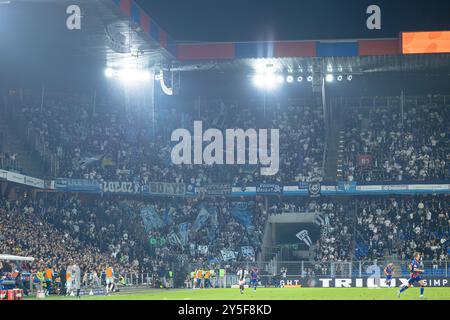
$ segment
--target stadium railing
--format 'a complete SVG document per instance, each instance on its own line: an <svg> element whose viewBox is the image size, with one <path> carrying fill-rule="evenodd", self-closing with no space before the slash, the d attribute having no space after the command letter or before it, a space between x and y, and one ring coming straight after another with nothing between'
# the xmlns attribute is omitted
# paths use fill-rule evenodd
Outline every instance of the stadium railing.
<svg viewBox="0 0 450 320"><path fill-rule="evenodd" d="M282 269L287 269L286 273L291 276L301 276L313 274L317 276L332 277L367 277L379 274L384 277L384 269L388 263L394 263L394 276L400 276L405 277L409 276L409 267L411 260L369 260L365 261L339 262L322 262L300 261L282 261L258 262L257 264L263 274L278 275L282 273ZM448 277L450 273L450 265L448 260L442 261L428 261L422 261L425 271L423 276L442 277Z"/></svg>

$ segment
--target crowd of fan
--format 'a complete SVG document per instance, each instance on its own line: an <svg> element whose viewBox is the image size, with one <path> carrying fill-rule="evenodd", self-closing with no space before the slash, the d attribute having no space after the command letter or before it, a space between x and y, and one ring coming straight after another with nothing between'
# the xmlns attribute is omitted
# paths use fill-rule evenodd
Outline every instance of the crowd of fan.
<svg viewBox="0 0 450 320"><path fill-rule="evenodd" d="M67 202L68 207L64 208L46 207L45 203L41 201L36 202L28 198L22 198L15 201L1 200L0 213L0 252L23 256L29 256L37 258L28 271L42 271L49 266L57 270L67 267L71 263L76 262L83 270L92 272L97 271L101 272L107 265L112 266L122 274L140 271L139 265L132 260L122 258L125 254L120 257L115 256L102 247L102 242L94 243L87 239L93 235L88 229L89 225L82 226L86 224L75 206L70 206L70 202ZM62 220L60 225L55 219ZM113 234L111 241L117 236ZM110 242L107 237L106 243Z"/></svg>
<svg viewBox="0 0 450 320"><path fill-rule="evenodd" d="M423 249L426 260L446 260L450 233L449 205L446 197L376 197L358 200L356 218L348 213L354 211L355 203L325 198L315 201L279 201L270 205L267 212L260 201L246 202L251 216L247 226L233 214L235 203L224 198L204 199L177 199L173 198L141 200L116 197L47 195L34 200L22 195L15 201L0 200L0 252L37 257L31 272L51 265L58 270L75 260L83 270L96 271L111 265L120 273L159 272L189 263L206 267L223 263L222 249L237 253L237 261L245 261L241 247L253 247L256 256L261 248L264 226L268 216L285 212L315 212L322 231L315 245L315 268L308 269L309 273L327 274L327 262L347 262L353 259L353 235L369 249L358 257L369 260L383 257L387 254L398 253L401 259L409 258L416 249ZM171 108L160 120L166 125L153 126L151 119L131 110L126 112L109 100L99 100L94 110L90 101L80 96L55 96L46 97L44 109L36 106L32 99L25 102L16 120L26 122L29 133L36 135L44 146L59 158L59 177L93 179L101 181L132 181L144 184L151 181L184 182L199 186L209 183L224 182L241 186L264 181L320 181L323 175L324 127L320 107L277 104L259 113L252 104L243 105L214 103L194 117ZM450 119L448 110L437 106L406 107L402 119L398 111L383 107L370 109L366 120L360 108L347 115L352 119L347 124L344 155L345 179L363 181L391 181L448 179L450 146L447 124ZM280 172L274 177L260 177L256 166L174 166L170 160L171 145L170 132L179 127L191 129L194 120L203 120L203 128L280 128ZM143 220L142 210L150 206L164 223L156 228L149 228ZM373 156L372 166L364 169L357 164L357 155ZM187 222L191 229L186 239L180 239L179 226ZM201 210L207 210L208 216L197 221ZM6 162L0 153L0 165ZM195 223L199 229L191 231Z"/></svg>
<svg viewBox="0 0 450 320"><path fill-rule="evenodd" d="M0 252L37 258L27 269L32 272L42 271L50 265L57 273L75 261L86 274L99 274L108 266L113 266L119 275L147 273L162 277L171 269L185 276L182 266L201 266L205 268L227 267L232 269L241 263L252 263L255 257L245 256L241 251L242 246L251 246L257 256L262 244L263 232L267 216L284 212L302 212L315 213L315 223L321 226L321 234L312 247L315 259L309 263L307 272L311 274L329 274L331 262L351 262L354 258L353 235L357 246L366 245L367 252L356 252L356 259L371 261L397 253L400 260L408 260L417 249L425 254L423 259L438 264L447 260L450 235L449 203L446 196L428 197L378 197L364 198L351 205L341 200L327 198L312 200L301 199L285 201L276 201L270 204L267 211L261 202L248 202L248 210L252 213L251 228L244 226L232 212L235 204L223 198L212 200L192 199L188 200L164 199L147 201L93 196L87 199L64 195L49 196L34 200L23 194L13 201L0 199ZM142 208L152 206L164 224L148 231L142 215ZM190 225L187 239L183 241L178 226L186 222ZM236 252L236 258L226 261L222 255L222 249ZM197 224L201 210L208 210L208 217ZM177 234L176 240L170 238L170 234ZM206 252L199 249L207 245ZM356 216L351 213L357 208Z"/></svg>
<svg viewBox="0 0 450 320"><path fill-rule="evenodd" d="M23 195L14 201L0 200L0 252L16 255L37 257L29 271L44 270L48 265L58 271L73 262L77 263L83 271L91 273L104 270L108 266L112 266L121 275L136 273L149 273L163 274L171 270L179 271L189 263L206 267L237 263L244 260L254 262L254 257L244 256L241 252L241 246L252 246L256 255L261 245L262 233L266 217L261 204L251 203L248 212L253 212L250 228L245 227L231 215L232 203L224 199L209 203L199 200L154 200L146 202L129 199L95 197L88 200L82 200L75 196L49 196L34 200ZM151 229L147 229L141 210L151 205L163 224ZM199 223L196 231L191 231L199 213L201 207L211 212L217 210L215 218L208 216ZM180 240L178 225L185 222L190 224L185 243ZM225 261L220 253L224 248L238 254L229 261ZM178 241L173 241L168 236L172 233L177 234ZM199 246L209 246L206 251L199 250Z"/></svg>
<svg viewBox="0 0 450 320"><path fill-rule="evenodd" d="M320 181L323 176L323 158L325 146L324 124L321 109L314 104L283 102L266 107L263 112L256 103L232 103L214 102L208 103L197 113L183 105L161 112L155 125L149 114L142 114L142 110L127 109L111 97L98 98L94 108L91 99L81 95L47 95L43 109L38 102L30 98L18 102L20 113L19 117L29 132L33 132L47 149L54 153L59 160L58 177L80 178L115 181L138 181L144 184L151 181L183 182L198 186L214 182L226 182L241 186L256 182L269 181L289 182L296 181ZM450 110L442 105L424 104L418 106L406 105L403 112L393 107L353 108L347 111L345 126L344 167L344 179L359 181L418 181L446 179L450 178L450 142L447 124L450 120ZM194 165L172 165L170 158L171 149L174 143L170 141L171 130L179 128L193 129L193 120L203 120L203 131L210 127L221 129L234 128L280 128L280 170L276 176L260 176L256 165ZM358 156L369 156L370 164L358 163Z"/></svg>
<svg viewBox="0 0 450 320"><path fill-rule="evenodd" d="M80 178L115 181L139 181L143 183L150 181L184 182L199 185L214 182L233 182L238 185L269 180L286 181L305 181L320 180L323 175L324 131L323 119L320 108L312 105L280 104L270 107L266 113L259 112L253 104L244 105L217 103L212 103L196 117L192 117L190 112L173 109L158 116L158 122L155 126L150 117L143 115L142 111L126 110L111 98L103 100L99 98L94 109L88 98L82 96L66 95L48 95L45 100L44 108L30 97L19 103L21 112L19 118L30 131L34 133L45 147L56 155L59 160L59 177L72 178ZM276 176L260 177L257 166L247 165L224 166L220 165L207 166L173 165L170 159L171 148L174 144L170 139L171 130L182 127L192 129L194 120L203 120L203 131L210 127L222 129L231 128L273 128L280 129L280 170Z"/></svg>
<svg viewBox="0 0 450 320"><path fill-rule="evenodd" d="M358 181L428 181L450 179L450 143L448 125L450 121L450 108L446 106L433 104L426 104L417 106L406 105L402 114L400 108L379 106L368 109L362 108L352 108L348 113L345 135L344 158L344 179ZM358 156L367 156L371 157L370 163L358 163Z"/></svg>
<svg viewBox="0 0 450 320"><path fill-rule="evenodd" d="M359 258L370 260L382 258L387 255L397 254L399 259L406 260L410 258L416 250L423 253L423 260L445 261L448 257L448 251L450 243L450 221L448 196L422 197L407 197L374 197L358 201L357 223L356 227L357 233L357 243L366 245L367 250L360 253Z"/></svg>

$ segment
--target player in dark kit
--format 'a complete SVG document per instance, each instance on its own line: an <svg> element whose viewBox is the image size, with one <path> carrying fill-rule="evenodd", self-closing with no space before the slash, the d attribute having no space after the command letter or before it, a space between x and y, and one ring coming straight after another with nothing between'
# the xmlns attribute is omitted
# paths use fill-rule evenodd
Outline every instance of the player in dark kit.
<svg viewBox="0 0 450 320"><path fill-rule="evenodd" d="M250 278L251 278L250 282L250 286L253 288L253 292L256 292L257 287L259 278L259 271L256 267L254 268L253 268L250 274Z"/></svg>
<svg viewBox="0 0 450 320"><path fill-rule="evenodd" d="M394 271L394 267L393 263L389 263L384 270L385 276L386 274L386 283L390 289L391 285L392 278Z"/></svg>
<svg viewBox="0 0 450 320"><path fill-rule="evenodd" d="M401 293L410 287L415 283L419 283L420 287L420 298L423 299L424 297L424 288L426 284L420 275L424 272L424 270L420 261L420 257L421 257L420 253L416 252L415 254L414 252L414 258L411 263L410 272L411 272L409 280L407 285L403 285L400 289L397 294L397 297L400 297Z"/></svg>

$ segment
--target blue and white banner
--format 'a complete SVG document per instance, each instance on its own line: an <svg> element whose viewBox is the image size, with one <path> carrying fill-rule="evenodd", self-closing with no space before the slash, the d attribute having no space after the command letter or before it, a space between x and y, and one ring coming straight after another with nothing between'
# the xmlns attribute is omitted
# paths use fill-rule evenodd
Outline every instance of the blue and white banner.
<svg viewBox="0 0 450 320"><path fill-rule="evenodd" d="M110 181L106 181L108 182L103 182L102 187L102 192L105 193L126 194L137 194L141 193L142 188L141 187L138 183L130 182Z"/></svg>
<svg viewBox="0 0 450 320"><path fill-rule="evenodd" d="M79 179L66 179L62 178L60 179L56 179L54 184L57 191L68 192L76 192L97 193L101 193L101 186L99 182L95 180Z"/></svg>
<svg viewBox="0 0 450 320"><path fill-rule="evenodd" d="M230 250L221 250L222 259L225 261L232 261L236 259L236 255L234 251Z"/></svg>
<svg viewBox="0 0 450 320"><path fill-rule="evenodd" d="M209 184L205 186L202 191L208 196L226 196L230 194L231 192L231 185L227 184Z"/></svg>
<svg viewBox="0 0 450 320"><path fill-rule="evenodd" d="M95 164L99 161L101 160L102 156L96 156L92 157L85 157L79 160L78 163L79 168L83 169L83 170L88 167Z"/></svg>
<svg viewBox="0 0 450 320"><path fill-rule="evenodd" d="M340 192L348 192L346 193L354 192L355 189L356 191L356 187L357 183L354 181L339 181L337 185L337 191Z"/></svg>
<svg viewBox="0 0 450 320"><path fill-rule="evenodd" d="M163 196L184 196L186 193L186 187L184 183L177 183L157 182L149 182L148 187L148 192L150 195Z"/></svg>
<svg viewBox="0 0 450 320"><path fill-rule="evenodd" d="M208 210L210 214L209 222L209 226L207 229L208 238L210 242L213 242L217 237L219 233L218 211L218 207L213 207L208 209Z"/></svg>
<svg viewBox="0 0 450 320"><path fill-rule="evenodd" d="M183 246L186 246L188 242L189 238L189 232L191 224L187 222L185 222L178 225L178 232L179 238Z"/></svg>
<svg viewBox="0 0 450 320"><path fill-rule="evenodd" d="M251 228L253 224L252 219L253 221L253 214L251 211L249 202L235 202L232 204L232 208L231 213L234 218L247 229Z"/></svg>
<svg viewBox="0 0 450 320"><path fill-rule="evenodd" d="M283 190L283 186L281 184L277 183L261 183L256 186L256 192L257 194L276 195L281 194Z"/></svg>
<svg viewBox="0 0 450 320"><path fill-rule="evenodd" d="M322 195L326 196L341 195L368 195L409 194L450 194L450 182L446 183L412 183L408 184L394 183L367 183L361 184L353 182L339 182L335 185L331 184L320 184L320 189L318 184L301 182L296 185L287 185L282 187L282 196L317 196ZM240 187L233 187L230 197L236 197L262 195L268 195L266 192L258 193L258 187L252 186L248 186L244 188Z"/></svg>
<svg viewBox="0 0 450 320"><path fill-rule="evenodd" d="M193 232L197 232L205 226L210 216L209 212L208 211L204 206L201 206L199 212L195 221L192 227L192 230Z"/></svg>
<svg viewBox="0 0 450 320"><path fill-rule="evenodd" d="M29 186L34 188L45 189L45 181L41 179L36 178L20 174L20 173L3 170L0 170L0 178L12 182Z"/></svg>
<svg viewBox="0 0 450 320"><path fill-rule="evenodd" d="M198 248L197 246L199 254L204 255L208 254L208 249L209 249L208 245L198 245Z"/></svg>
<svg viewBox="0 0 450 320"><path fill-rule="evenodd" d="M173 230L167 237L167 239L168 243L174 246L182 246L182 245L181 241L178 236Z"/></svg>
<svg viewBox="0 0 450 320"><path fill-rule="evenodd" d="M246 260L254 261L255 255L254 248L250 246L242 246L241 249L241 253L243 258Z"/></svg>
<svg viewBox="0 0 450 320"><path fill-rule="evenodd" d="M144 223L144 227L147 232L157 230L163 227L164 226L164 222L163 221L158 215L156 211L153 206L146 206L142 208L141 207L140 213Z"/></svg>

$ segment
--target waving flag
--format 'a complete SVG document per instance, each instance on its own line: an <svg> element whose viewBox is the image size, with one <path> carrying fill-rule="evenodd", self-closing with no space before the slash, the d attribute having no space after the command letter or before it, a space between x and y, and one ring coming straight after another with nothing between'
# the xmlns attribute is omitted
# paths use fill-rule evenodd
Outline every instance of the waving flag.
<svg viewBox="0 0 450 320"><path fill-rule="evenodd" d="M156 230L164 226L164 222L163 221L158 215L156 211L153 206L146 206L142 208L141 207L140 213L143 220L145 229L148 233L148 231Z"/></svg>
<svg viewBox="0 0 450 320"><path fill-rule="evenodd" d="M186 222L185 222L178 225L178 234L181 242L183 246L187 245L189 236L190 223Z"/></svg>
<svg viewBox="0 0 450 320"><path fill-rule="evenodd" d="M253 215L250 209L249 208L249 203L245 202L238 202L233 204L232 212L231 212L233 217L247 229L248 229L253 226L252 225Z"/></svg>
<svg viewBox="0 0 450 320"><path fill-rule="evenodd" d="M204 206L203 205L200 209L200 210L192 228L192 229L194 232L198 232L204 226L208 220L210 215L208 211L206 210Z"/></svg>

